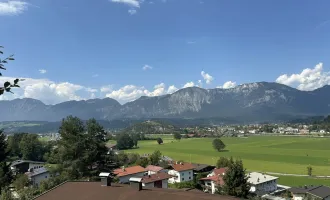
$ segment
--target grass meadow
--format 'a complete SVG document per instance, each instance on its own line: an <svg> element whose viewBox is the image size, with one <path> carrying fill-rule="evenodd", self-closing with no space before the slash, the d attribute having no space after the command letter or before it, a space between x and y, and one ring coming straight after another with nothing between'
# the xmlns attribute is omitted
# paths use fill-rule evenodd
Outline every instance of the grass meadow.
<svg viewBox="0 0 330 200"><path fill-rule="evenodd" d="M307 166L311 165L313 169L313 175L330 175L330 138L287 137L273 136L254 136L246 138L221 138L226 145L226 151L218 152L212 148L212 138L197 138L183 139L179 141L174 140L172 136L162 136L164 144L158 145L156 141L139 141L138 145L138 149L129 150L126 152L145 153L151 153L156 150L160 150L163 154L171 157L176 160L183 160L187 162L193 162L209 164L215 164L217 159L221 156L227 157L242 158L245 168L249 171L273 172L295 174L307 174ZM300 185L317 183L326 185L330 185L330 180L318 179L314 179L306 177L296 177L280 176L279 184L296 185Z"/></svg>

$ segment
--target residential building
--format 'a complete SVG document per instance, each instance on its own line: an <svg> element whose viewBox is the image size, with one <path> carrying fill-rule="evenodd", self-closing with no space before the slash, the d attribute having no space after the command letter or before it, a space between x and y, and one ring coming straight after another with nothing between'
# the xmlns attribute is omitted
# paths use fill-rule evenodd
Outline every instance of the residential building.
<svg viewBox="0 0 330 200"><path fill-rule="evenodd" d="M131 185L111 184L101 184L101 182L82 182L77 181L73 182L66 182L48 191L31 200L64 200L81 199L104 200L110 200L108 199L118 200L116 199L125 200L187 200L238 200L238 198L227 196L219 196L208 194L201 192L180 190L178 189L147 188L143 188L139 182L132 182Z"/></svg>
<svg viewBox="0 0 330 200"><path fill-rule="evenodd" d="M277 181L278 177L276 177L268 175L261 173L256 172L252 172L247 175L249 176L248 181L251 185L250 192L253 193L257 195L261 195L268 194L277 190Z"/></svg>
<svg viewBox="0 0 330 200"><path fill-rule="evenodd" d="M28 176L28 177L31 182L32 185L38 187L42 181L46 180L50 178L50 174L48 170L44 167L42 167L40 168L33 169L35 168L28 169L30 170L24 174Z"/></svg>
<svg viewBox="0 0 330 200"><path fill-rule="evenodd" d="M29 169L38 169L44 167L45 163L46 162L42 162L27 160L17 160L13 162L12 162L10 167L14 174L23 173L28 172Z"/></svg>
<svg viewBox="0 0 330 200"><path fill-rule="evenodd" d="M330 200L330 189L329 187L320 185L321 186L307 186L300 188L290 188L289 190L291 193L293 197L293 200L302 200L308 198L308 199L317 200Z"/></svg>
<svg viewBox="0 0 330 200"><path fill-rule="evenodd" d="M199 179L204 183L203 189L204 187L204 192L209 192L213 194L217 191L217 187L220 186L224 185L223 176L225 175L227 168L215 168L211 173L207 175L207 177Z"/></svg>
<svg viewBox="0 0 330 200"><path fill-rule="evenodd" d="M172 178L172 176L164 172L160 172L158 173L149 175L142 177L142 186L148 188L168 188L168 179L171 178Z"/></svg>
<svg viewBox="0 0 330 200"><path fill-rule="evenodd" d="M126 167L128 168L123 167L118 169L115 169L113 173L114 173L119 180L119 183L128 183L130 178L133 177L142 177L146 175L147 174L147 170L144 168L140 166L134 166L132 167Z"/></svg>
<svg viewBox="0 0 330 200"><path fill-rule="evenodd" d="M173 175L173 177L169 179L169 183L181 182L192 181L194 176L193 171L195 167L192 164L188 163L179 162L181 163L176 162L178 163L174 164L173 164L168 172L168 174Z"/></svg>
<svg viewBox="0 0 330 200"><path fill-rule="evenodd" d="M210 172L216 167L214 166L205 164L191 163L194 167L194 174L199 173Z"/></svg>
<svg viewBox="0 0 330 200"><path fill-rule="evenodd" d="M161 167L152 165L148 165L145 169L148 171L148 175L154 174L162 172L166 172L166 174L168 170L164 169Z"/></svg>

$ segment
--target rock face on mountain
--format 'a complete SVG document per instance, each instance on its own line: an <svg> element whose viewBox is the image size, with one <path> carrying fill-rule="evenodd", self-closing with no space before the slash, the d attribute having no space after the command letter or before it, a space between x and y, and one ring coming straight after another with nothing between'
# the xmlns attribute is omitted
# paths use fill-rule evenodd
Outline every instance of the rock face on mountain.
<svg viewBox="0 0 330 200"><path fill-rule="evenodd" d="M69 115L77 116L83 119L94 118L102 120L107 120L123 118L203 118L222 117L236 119L240 119L240 121L253 121L257 122L278 120L284 117L292 116L292 118L300 116L326 115L330 113L330 86L325 86L313 91L302 91L277 83L259 82L255 83L243 84L231 89L205 89L194 87L182 89L172 94L155 97L142 97L134 101L121 105L116 100L108 98L102 99L95 99L84 101L70 101L54 105L45 105L40 101L32 99L17 99L10 101L0 101L0 111L1 109L0 121L29 120L58 121Z"/></svg>

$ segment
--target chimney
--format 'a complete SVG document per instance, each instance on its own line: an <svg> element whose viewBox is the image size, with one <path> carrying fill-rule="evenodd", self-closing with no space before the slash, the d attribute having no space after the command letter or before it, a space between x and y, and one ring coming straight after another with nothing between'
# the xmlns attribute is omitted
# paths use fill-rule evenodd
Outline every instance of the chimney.
<svg viewBox="0 0 330 200"><path fill-rule="evenodd" d="M122 169L123 173L125 170L125 166L123 166Z"/></svg>
<svg viewBox="0 0 330 200"><path fill-rule="evenodd" d="M137 178L133 177L129 179L130 185L131 188L135 190L140 191L142 190L142 178Z"/></svg>
<svg viewBox="0 0 330 200"><path fill-rule="evenodd" d="M99 176L101 179L101 186L111 186L112 177L111 179L110 174L110 173L103 172L99 174Z"/></svg>

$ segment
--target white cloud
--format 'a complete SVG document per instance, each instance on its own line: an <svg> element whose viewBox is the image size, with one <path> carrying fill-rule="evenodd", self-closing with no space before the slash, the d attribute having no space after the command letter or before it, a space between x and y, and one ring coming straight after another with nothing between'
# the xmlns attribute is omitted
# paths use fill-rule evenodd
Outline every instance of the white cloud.
<svg viewBox="0 0 330 200"><path fill-rule="evenodd" d="M177 89L174 85L173 85L169 86L169 87L167 91L168 94L171 94L177 91L178 91L178 87Z"/></svg>
<svg viewBox="0 0 330 200"><path fill-rule="evenodd" d="M212 76L207 73L203 71L202 70L201 74L203 78L207 84L210 84L214 79Z"/></svg>
<svg viewBox="0 0 330 200"><path fill-rule="evenodd" d="M7 0L9 1L0 2L0 15L17 15L23 13L28 7L28 3L24 2L25 1L15 0Z"/></svg>
<svg viewBox="0 0 330 200"><path fill-rule="evenodd" d="M134 7L139 8L140 6L140 1L136 0L110 0L112 1L110 2L121 3Z"/></svg>
<svg viewBox="0 0 330 200"><path fill-rule="evenodd" d="M43 74L47 73L47 70L43 69L39 69L39 71L42 75Z"/></svg>
<svg viewBox="0 0 330 200"><path fill-rule="evenodd" d="M103 93L110 92L113 90L113 86L112 85L109 85L101 87L100 91Z"/></svg>
<svg viewBox="0 0 330 200"><path fill-rule="evenodd" d="M89 88L79 85L66 82L57 83L53 81L47 79L43 79L23 78L26 80L19 82L20 88L13 89L14 94L7 93L0 96L0 100L6 99L8 100L16 98L32 98L40 100L46 104L54 104L70 100L81 100L90 98L91 93L98 91L97 90ZM15 79L14 77L0 77L0 83L7 81L11 81Z"/></svg>
<svg viewBox="0 0 330 200"><path fill-rule="evenodd" d="M229 81L225 82L222 86L218 86L215 88L220 88L227 89L236 87L237 83L232 81Z"/></svg>
<svg viewBox="0 0 330 200"><path fill-rule="evenodd" d="M188 82L182 87L185 88L190 87L194 87L195 86L194 82L190 81L192 82Z"/></svg>
<svg viewBox="0 0 330 200"><path fill-rule="evenodd" d="M144 88L146 87L141 87L133 85L127 85L117 90L114 90L107 94L106 93L106 97L113 98L120 102L121 103L132 101L142 96L158 96L172 93L178 90L174 85L171 85L166 91L166 86L163 82L159 84L154 86L153 90L151 91L150 91Z"/></svg>
<svg viewBox="0 0 330 200"><path fill-rule="evenodd" d="M290 74L292 75L284 74L282 75L277 78L275 82L283 84L293 87L295 87L300 90L310 91L330 84L330 72L324 72L323 69L323 63L318 63L313 69L307 68L303 70L300 74Z"/></svg>
<svg viewBox="0 0 330 200"><path fill-rule="evenodd" d="M133 15L137 13L137 10L135 9L129 9L128 12L130 15Z"/></svg>
<svg viewBox="0 0 330 200"><path fill-rule="evenodd" d="M99 76L98 74L91 75L93 76L91 77L95 78Z"/></svg>
<svg viewBox="0 0 330 200"><path fill-rule="evenodd" d="M146 71L146 70L150 70L154 68L153 67L148 65L145 65L141 68Z"/></svg>

